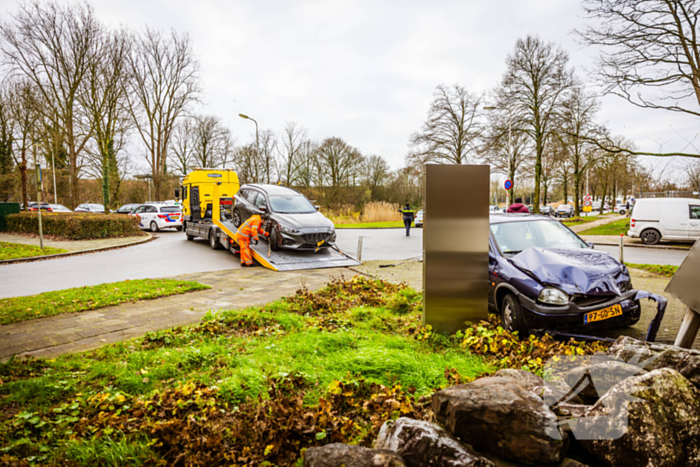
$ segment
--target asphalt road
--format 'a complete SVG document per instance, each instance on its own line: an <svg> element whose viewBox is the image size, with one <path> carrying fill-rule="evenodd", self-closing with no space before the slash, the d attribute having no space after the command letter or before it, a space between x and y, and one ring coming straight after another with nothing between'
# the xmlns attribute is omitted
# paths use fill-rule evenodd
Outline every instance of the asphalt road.
<svg viewBox="0 0 700 467"><path fill-rule="evenodd" d="M0 266L0 298L35 294L48 291L134 279L166 277L183 274L240 268L239 259L226 251L212 251L205 240L186 241L183 233L174 231L158 233L158 239L141 245L103 252L42 261L4 265ZM357 255L358 237L363 236L362 260L404 260L422 256L422 229L411 229L411 237L406 237L403 229L339 229L337 244L339 248L353 256ZM631 248L625 249L625 261L636 263L665 264L679 265L685 256L686 251ZM617 256L617 247L596 246L597 249Z"/></svg>

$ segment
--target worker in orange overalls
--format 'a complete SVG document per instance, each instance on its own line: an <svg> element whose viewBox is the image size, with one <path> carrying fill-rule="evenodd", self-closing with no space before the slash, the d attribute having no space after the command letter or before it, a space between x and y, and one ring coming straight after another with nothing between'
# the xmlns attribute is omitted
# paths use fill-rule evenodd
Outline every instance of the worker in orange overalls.
<svg viewBox="0 0 700 467"><path fill-rule="evenodd" d="M250 249L250 242L254 241L257 245L259 232L268 238L269 234L261 228L262 220L260 215L253 215L244 223L240 227L236 233L234 239L240 248L241 266L246 267L251 267L255 266Z"/></svg>

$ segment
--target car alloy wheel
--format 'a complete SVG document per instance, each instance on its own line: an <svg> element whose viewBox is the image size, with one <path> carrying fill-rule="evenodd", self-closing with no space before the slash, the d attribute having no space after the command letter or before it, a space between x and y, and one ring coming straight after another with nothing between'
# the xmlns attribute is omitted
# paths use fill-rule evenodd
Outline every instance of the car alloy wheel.
<svg viewBox="0 0 700 467"><path fill-rule="evenodd" d="M241 224L241 217L240 213L238 209L234 209L233 214L233 223L236 228L239 228Z"/></svg>
<svg viewBox="0 0 700 467"><path fill-rule="evenodd" d="M274 226L271 230L268 240L270 244L270 248L274 251L278 251L280 249L279 244L279 230L278 226Z"/></svg>
<svg viewBox="0 0 700 467"><path fill-rule="evenodd" d="M153 232L158 232L159 230L157 223L154 221L153 220L150 224L150 230Z"/></svg>
<svg viewBox="0 0 700 467"><path fill-rule="evenodd" d="M517 331L520 338L528 337L529 331L525 321L522 308L516 296L509 292L504 298L502 304L502 320L504 329L513 332Z"/></svg>
<svg viewBox="0 0 700 467"><path fill-rule="evenodd" d="M653 229L648 229L643 231L641 235L641 239L644 244L650 245L654 245L660 243L661 236L657 230Z"/></svg>

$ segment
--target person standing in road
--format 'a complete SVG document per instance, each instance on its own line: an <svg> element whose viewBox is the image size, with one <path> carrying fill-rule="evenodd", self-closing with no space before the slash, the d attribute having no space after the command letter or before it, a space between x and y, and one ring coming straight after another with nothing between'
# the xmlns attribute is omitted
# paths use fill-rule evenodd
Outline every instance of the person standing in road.
<svg viewBox="0 0 700 467"><path fill-rule="evenodd" d="M403 220L406 230L406 237L410 236L410 228L415 216L415 212L411 209L409 204L407 202L404 209L399 210L403 215Z"/></svg>
<svg viewBox="0 0 700 467"><path fill-rule="evenodd" d="M625 214L628 216L630 216L630 203L628 199L626 203L626 207Z"/></svg>
<svg viewBox="0 0 700 467"><path fill-rule="evenodd" d="M251 267L255 266L250 249L250 244L252 240L256 245L259 239L258 235L260 231L264 236L268 236L269 234L261 229L262 218L257 214L250 217L238 230L235 235L234 240L240 247L241 267Z"/></svg>
<svg viewBox="0 0 700 467"><path fill-rule="evenodd" d="M529 209L522 203L522 199L521 197L517 197L514 201L516 201L511 205L510 205L506 212L509 213L530 213Z"/></svg>

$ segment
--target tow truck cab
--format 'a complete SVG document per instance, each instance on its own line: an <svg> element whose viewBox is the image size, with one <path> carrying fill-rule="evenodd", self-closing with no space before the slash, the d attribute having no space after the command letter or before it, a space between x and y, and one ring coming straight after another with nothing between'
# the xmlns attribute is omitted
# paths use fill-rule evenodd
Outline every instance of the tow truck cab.
<svg viewBox="0 0 700 467"><path fill-rule="evenodd" d="M176 197L182 201L184 222L198 222L212 218L213 188L215 184L220 183L219 188L220 203L224 205L228 199L230 205L234 196L239 190L240 185L237 173L231 169L196 169L186 175L180 187L176 192Z"/></svg>

